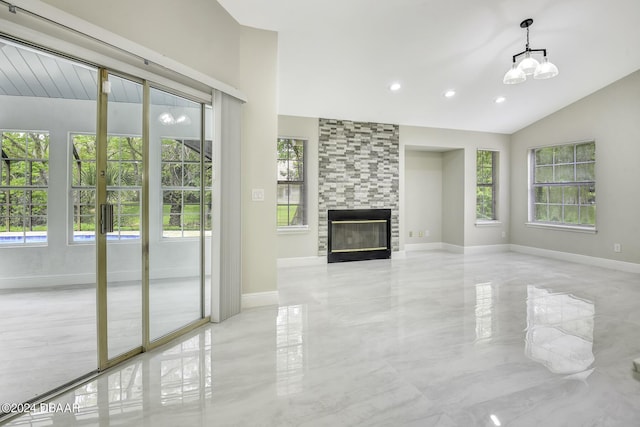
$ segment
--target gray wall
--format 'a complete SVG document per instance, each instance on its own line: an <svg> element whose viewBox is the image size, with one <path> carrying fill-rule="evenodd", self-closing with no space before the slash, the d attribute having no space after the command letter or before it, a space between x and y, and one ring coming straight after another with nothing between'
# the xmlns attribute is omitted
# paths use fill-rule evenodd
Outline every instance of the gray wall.
<svg viewBox="0 0 640 427"><path fill-rule="evenodd" d="M640 72L636 72L512 135L511 171L512 175L511 208L512 216L511 243L515 244L635 263L640 262L640 200L638 188L640 181L640 170L638 163L640 156ZM537 146L575 142L585 140L596 140L596 178L597 234L587 234L568 231L533 228L525 225L528 219L528 173L527 154L529 149ZM613 253L613 243L621 243L621 253Z"/></svg>
<svg viewBox="0 0 640 427"><path fill-rule="evenodd" d="M443 153L428 151L413 151L407 150L405 154L404 170L406 199L405 206L405 244L436 243L442 242L442 228L443 214L442 210L443 184ZM421 237L420 232L424 233Z"/></svg>
<svg viewBox="0 0 640 427"><path fill-rule="evenodd" d="M442 228L442 242L450 245L461 246L465 245L465 169L465 151L462 149L449 151L443 153L442 169L443 178L442 217L443 215Z"/></svg>
<svg viewBox="0 0 640 427"><path fill-rule="evenodd" d="M433 200L433 203L441 203L443 215L443 242L456 245L473 246L508 244L510 181L510 170L508 161L510 154L510 136L501 134L408 126L400 126L400 140L402 157L401 164L402 169L400 191L401 216L400 221L401 250L407 240L409 230L406 228L407 202L409 198L421 197L419 195L408 193L405 172L406 153L418 150L443 151L443 197L441 201ZM499 154L498 179L498 222L489 226L476 224L476 153L478 149L496 150ZM444 224L446 216L463 214L462 223L456 218L455 224L458 229L454 231L451 222ZM462 162L458 177L446 176L453 168L460 166ZM455 213L449 212L445 207L446 203L458 209ZM463 179L463 185L454 184L454 179ZM459 202L451 200L458 200L462 198L462 207L460 211ZM455 150L463 152L455 154L445 154Z"/></svg>
<svg viewBox="0 0 640 427"><path fill-rule="evenodd" d="M449 197L462 201L462 205L458 204L458 210L462 216L462 221L455 232L448 233L447 241L455 241L457 245L474 246L508 244L509 204L509 135L405 126L399 126L399 132L399 234L400 250L404 250L404 243L436 243L444 241L442 218L450 214L444 210L444 202L449 203ZM491 226L477 226L475 219L475 167L476 149L491 149L499 152L498 218L499 222ZM315 184L317 169L316 161L319 119L290 116L279 116L278 135L305 138L309 140L308 176L309 182L308 204L311 211L319 205L317 188ZM309 217L309 230L295 234L283 233L278 234L278 258L312 257L318 255L318 229L323 223L317 223L315 218ZM450 185L446 201L444 194L444 170L442 166L445 152L455 150L465 153L462 158L456 157L460 175L450 179L463 179L463 185ZM417 232L421 229L430 231L430 236L408 238L409 230Z"/></svg>

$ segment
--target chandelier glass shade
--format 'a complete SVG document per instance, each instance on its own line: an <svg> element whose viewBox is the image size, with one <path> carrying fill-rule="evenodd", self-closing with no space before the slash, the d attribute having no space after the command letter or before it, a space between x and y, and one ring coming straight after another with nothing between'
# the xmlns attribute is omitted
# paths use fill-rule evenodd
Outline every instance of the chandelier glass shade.
<svg viewBox="0 0 640 427"><path fill-rule="evenodd" d="M537 67L534 73L534 79L548 79L557 76L559 72L557 66L550 62L548 60L545 56L542 63Z"/></svg>
<svg viewBox="0 0 640 427"><path fill-rule="evenodd" d="M533 75L533 79L548 79L557 76L559 72L557 67L548 60L546 49L531 49L529 45L529 27L534 21L530 18L521 22L520 27L527 29L526 45L525 50L513 56L513 61L511 69L507 71L503 79L503 84L517 84L526 81L527 77ZM542 61L539 61L532 56L535 54L542 55ZM519 63L517 62L519 57L524 57Z"/></svg>
<svg viewBox="0 0 640 427"><path fill-rule="evenodd" d="M515 64L513 64L511 69L505 74L503 82L506 84L515 84L520 83L526 81L526 73Z"/></svg>

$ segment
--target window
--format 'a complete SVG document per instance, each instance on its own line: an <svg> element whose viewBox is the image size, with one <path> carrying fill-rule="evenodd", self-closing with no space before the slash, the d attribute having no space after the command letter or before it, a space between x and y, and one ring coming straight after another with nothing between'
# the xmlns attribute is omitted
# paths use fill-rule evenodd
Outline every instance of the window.
<svg viewBox="0 0 640 427"><path fill-rule="evenodd" d="M201 185L200 158L201 144L199 139L182 139L162 138L162 159L161 176L163 199L163 237L171 238L182 237L200 237L200 191ZM205 196L205 235L211 235L212 169L212 141L206 141L204 154L205 162L204 176Z"/></svg>
<svg viewBox="0 0 640 427"><path fill-rule="evenodd" d="M43 242L47 242L47 213L49 169L49 136L48 132L32 131L0 131L0 244Z"/></svg>
<svg viewBox="0 0 640 427"><path fill-rule="evenodd" d="M530 222L554 225L564 225L588 228L595 228L596 207L595 178L595 142L579 143L538 148L531 151L530 163L531 167L530 207Z"/></svg>
<svg viewBox="0 0 640 427"><path fill-rule="evenodd" d="M277 226L282 227L301 226L306 225L305 195L306 191L305 184L305 170L304 166L306 141L299 139L279 138L277 145L278 156L277 163L277 171L278 175L277 188Z"/></svg>
<svg viewBox="0 0 640 427"><path fill-rule="evenodd" d="M108 239L115 240L134 239L140 237L142 172L142 138L137 136L108 136L107 145L107 168L106 172L107 188L107 202L114 205L114 232L108 234ZM72 198L73 202L73 240L77 242L86 241L91 241L95 239L96 157L96 135L74 134L71 138Z"/></svg>
<svg viewBox="0 0 640 427"><path fill-rule="evenodd" d="M494 151L482 150L477 150L477 187L476 192L477 196L476 203L476 219L480 221L493 221L497 219L496 210L496 169L498 153Z"/></svg>

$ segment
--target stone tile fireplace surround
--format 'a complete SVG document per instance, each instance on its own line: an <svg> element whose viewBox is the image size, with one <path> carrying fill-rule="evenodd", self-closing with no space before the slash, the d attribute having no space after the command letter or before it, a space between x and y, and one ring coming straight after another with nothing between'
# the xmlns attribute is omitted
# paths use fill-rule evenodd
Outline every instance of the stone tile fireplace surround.
<svg viewBox="0 0 640 427"><path fill-rule="evenodd" d="M319 256L326 256L328 248L328 210L349 209L391 209L391 251L399 251L399 125L328 119L320 119L319 121L319 233L318 250Z"/></svg>

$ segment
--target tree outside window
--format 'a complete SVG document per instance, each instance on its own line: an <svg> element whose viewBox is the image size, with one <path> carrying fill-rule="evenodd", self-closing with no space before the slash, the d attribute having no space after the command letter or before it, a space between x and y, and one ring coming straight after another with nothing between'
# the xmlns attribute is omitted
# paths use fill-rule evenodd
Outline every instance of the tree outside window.
<svg viewBox="0 0 640 427"><path fill-rule="evenodd" d="M277 164L277 172L278 176L277 187L277 227L286 227L306 225L306 214L305 203L306 197L305 170L304 166L305 160L305 149L306 141L299 139L279 138L277 144L277 151L278 155Z"/></svg>
<svg viewBox="0 0 640 427"><path fill-rule="evenodd" d="M595 141L581 143L560 145L539 148L531 150L531 158L530 217L532 222L555 225L565 225L589 228L595 228L596 214L595 169Z"/></svg>
<svg viewBox="0 0 640 427"><path fill-rule="evenodd" d="M0 243L18 243L47 242L47 218L49 167L49 132L31 131L1 131L0 146Z"/></svg>
<svg viewBox="0 0 640 427"><path fill-rule="evenodd" d="M140 237L142 172L142 138L138 136L119 136L109 135L107 139L107 167L106 171L107 193L107 203L114 205L114 231L108 235L109 239L121 240ZM92 134L73 134L71 138L71 157L73 213L73 241L91 241L95 239L96 179L96 136Z"/></svg>
<svg viewBox="0 0 640 427"><path fill-rule="evenodd" d="M204 154L204 176L201 180L200 163L201 141L194 139L182 139L162 138L162 161L161 176L163 200L163 237L200 237L200 201L201 197L200 188L204 183L205 224L204 222L205 235L211 235L211 212L213 177L212 164L212 141L205 141Z"/></svg>
<svg viewBox="0 0 640 427"><path fill-rule="evenodd" d="M477 150L477 162L476 219L480 221L491 221L497 219L496 210L496 168L498 153L494 151L484 150Z"/></svg>

